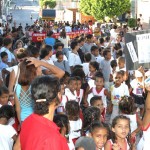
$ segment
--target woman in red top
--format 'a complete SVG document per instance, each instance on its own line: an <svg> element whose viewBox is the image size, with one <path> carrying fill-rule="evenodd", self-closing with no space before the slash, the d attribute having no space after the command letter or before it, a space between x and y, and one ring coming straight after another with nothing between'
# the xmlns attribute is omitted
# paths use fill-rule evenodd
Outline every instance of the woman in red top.
<svg viewBox="0 0 150 150"><path fill-rule="evenodd" d="M69 150L66 139L59 133L59 129L55 123L53 122L53 118L55 110L59 104L61 96L60 91L60 84L57 78L49 76L41 76L43 77L39 77L34 80L31 86L31 94L33 98L34 102L34 113L31 115L23 122L19 138L15 145L14 150L65 150Z"/></svg>

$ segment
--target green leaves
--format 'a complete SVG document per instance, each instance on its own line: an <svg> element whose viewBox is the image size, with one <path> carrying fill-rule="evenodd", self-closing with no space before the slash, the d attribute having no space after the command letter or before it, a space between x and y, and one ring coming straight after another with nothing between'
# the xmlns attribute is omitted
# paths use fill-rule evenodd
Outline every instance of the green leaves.
<svg viewBox="0 0 150 150"><path fill-rule="evenodd" d="M131 6L130 0L80 0L80 11L84 14L88 15L92 15L94 18L98 20L103 19L107 16L108 17L112 18L116 16L120 16L121 15L129 10L130 10L130 6Z"/></svg>
<svg viewBox="0 0 150 150"><path fill-rule="evenodd" d="M133 28L137 26L137 20L135 18L132 18L128 19L128 26L131 28Z"/></svg>
<svg viewBox="0 0 150 150"><path fill-rule="evenodd" d="M56 4L56 0L40 0L40 6L43 6L41 7L45 6L49 6L51 8L55 8Z"/></svg>

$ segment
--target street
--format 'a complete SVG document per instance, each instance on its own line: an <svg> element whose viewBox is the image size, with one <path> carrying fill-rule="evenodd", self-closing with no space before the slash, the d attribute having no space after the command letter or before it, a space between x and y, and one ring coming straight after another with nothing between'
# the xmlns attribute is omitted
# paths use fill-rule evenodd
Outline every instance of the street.
<svg viewBox="0 0 150 150"><path fill-rule="evenodd" d="M13 0L10 7L10 11L8 12L12 13L13 17L13 20L12 25L15 20L17 24L17 26L21 23L24 28L27 22L29 25L33 24L33 23L37 18L38 20L39 12L39 5L37 1L25 0ZM33 18L31 21L30 16L32 13L32 18Z"/></svg>

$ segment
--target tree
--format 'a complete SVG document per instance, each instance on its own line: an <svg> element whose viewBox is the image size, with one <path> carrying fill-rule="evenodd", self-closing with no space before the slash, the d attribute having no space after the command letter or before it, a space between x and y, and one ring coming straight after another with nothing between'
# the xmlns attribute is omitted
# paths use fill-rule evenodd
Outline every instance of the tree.
<svg viewBox="0 0 150 150"><path fill-rule="evenodd" d="M90 0L80 0L80 3L79 8L82 13L86 15L91 15L91 13L92 1Z"/></svg>
<svg viewBox="0 0 150 150"><path fill-rule="evenodd" d="M40 5L42 8L45 7L49 6L49 8L55 8L56 4L56 0L40 0Z"/></svg>
<svg viewBox="0 0 150 150"><path fill-rule="evenodd" d="M81 12L87 14L87 15L91 15L96 19L98 20L103 19L107 16L108 17L113 18L117 16L119 16L126 12L126 11L130 10L130 6L131 6L130 0L81 0L81 5L79 6L84 8L80 8ZM88 9L90 10L87 10Z"/></svg>

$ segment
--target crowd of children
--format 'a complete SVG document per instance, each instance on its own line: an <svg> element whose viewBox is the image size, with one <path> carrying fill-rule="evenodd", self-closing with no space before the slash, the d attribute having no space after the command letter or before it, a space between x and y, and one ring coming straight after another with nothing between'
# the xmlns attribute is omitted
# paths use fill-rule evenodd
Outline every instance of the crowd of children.
<svg viewBox="0 0 150 150"><path fill-rule="evenodd" d="M61 87L60 91L61 95L60 103L56 109L53 121L60 129L60 134L65 137L70 150L140 150L149 150L150 137L150 85L145 82L146 77L150 77L150 72L145 72L143 68L141 67L134 71L130 71L126 69L126 63L124 51L124 38L121 34L120 28L117 28L110 37L95 37L91 34L85 35L83 34L71 40L68 38L67 46L65 39L67 37L64 29L61 38L55 39L51 36L46 37L43 43L33 43L30 39L25 48L24 49L25 44L22 40L22 46L13 48L15 40L13 37L0 38L1 47L0 52L0 109L0 149L12 150L14 142L16 141L17 136L22 128L22 124L26 118L32 114L34 106L31 95L31 86L32 80L38 76L45 75L52 75L60 78L60 83ZM30 57L34 57L33 62L35 63L31 63ZM49 41L53 41L53 45L48 44ZM52 30L48 34L53 35ZM63 77L59 74L63 74L64 71L65 73ZM32 65L36 66L35 70Z"/></svg>

